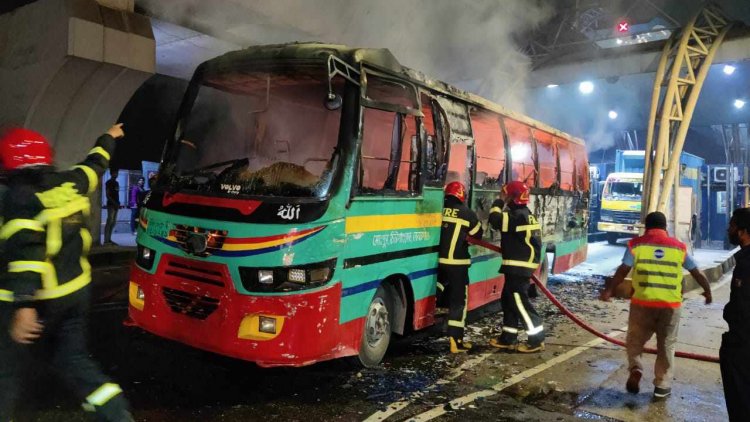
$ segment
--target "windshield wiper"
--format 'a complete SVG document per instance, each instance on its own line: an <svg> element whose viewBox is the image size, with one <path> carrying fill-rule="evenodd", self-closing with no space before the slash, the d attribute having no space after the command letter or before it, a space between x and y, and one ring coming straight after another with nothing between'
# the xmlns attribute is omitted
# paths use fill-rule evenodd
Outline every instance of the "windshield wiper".
<svg viewBox="0 0 750 422"><path fill-rule="evenodd" d="M185 172L181 175L185 176L197 174L207 171L216 169L231 165L231 168L238 168L243 167L249 165L249 158L243 158L225 161L212 164L194 169Z"/></svg>

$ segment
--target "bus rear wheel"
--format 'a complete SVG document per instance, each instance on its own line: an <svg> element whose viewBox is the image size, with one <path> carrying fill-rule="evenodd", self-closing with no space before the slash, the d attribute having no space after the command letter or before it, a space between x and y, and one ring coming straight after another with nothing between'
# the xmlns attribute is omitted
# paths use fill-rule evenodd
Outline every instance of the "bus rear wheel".
<svg viewBox="0 0 750 422"><path fill-rule="evenodd" d="M364 326L358 357L363 366L370 368L378 366L382 360L388 348L391 337L391 313L392 305L391 298L384 286L380 286L377 291L370 304L367 313L365 317Z"/></svg>

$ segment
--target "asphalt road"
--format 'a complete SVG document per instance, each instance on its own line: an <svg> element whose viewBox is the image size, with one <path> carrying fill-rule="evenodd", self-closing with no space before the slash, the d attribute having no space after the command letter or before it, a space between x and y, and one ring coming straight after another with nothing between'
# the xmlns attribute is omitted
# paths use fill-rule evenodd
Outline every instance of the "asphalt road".
<svg viewBox="0 0 750 422"><path fill-rule="evenodd" d="M325 362L307 367L263 369L246 362L226 358L167 341L121 323L126 315L121 287L127 280L127 267L115 266L98 270L94 277L105 303L96 307L91 317L91 351L107 373L120 383L132 404L138 421L228 421L281 420L287 421L434 420L665 420L726 419L717 365L679 360L689 384L675 384L676 395L665 403L652 403L648 376L644 377L642 394L635 396L624 393L624 351L602 343L573 325L543 297L534 300L545 319L547 351L536 355L499 354L485 344L495 334L500 318L497 307L484 309L471 315L467 336L477 345L470 355L449 355L441 325L395 341L380 368L362 369L347 359ZM595 300L604 276L614 271L625 247L595 244L590 249L588 262L566 274L553 276L549 286L568 306L599 327L623 338L627 319L627 302L602 303ZM16 421L83 421L90 420L49 368L40 368L27 380L24 400ZM708 354L719 348L716 339L723 327L720 320L721 303L705 309L696 300L689 303L682 323L703 326L710 320L715 331L686 345Z"/></svg>

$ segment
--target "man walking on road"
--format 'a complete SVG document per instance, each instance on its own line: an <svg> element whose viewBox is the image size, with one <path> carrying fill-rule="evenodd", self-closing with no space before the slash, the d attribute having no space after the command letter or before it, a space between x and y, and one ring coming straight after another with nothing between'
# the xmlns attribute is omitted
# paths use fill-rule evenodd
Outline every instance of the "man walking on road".
<svg viewBox="0 0 750 422"><path fill-rule="evenodd" d="M732 277L729 303L725 306L723 317L728 322L729 331L723 334L720 352L720 365L729 419L733 422L744 420L750 415L750 261L750 208L741 208L735 210L729 224L728 231L728 237L731 244L741 246L741 250L734 254L736 264Z"/></svg>
<svg viewBox="0 0 750 422"><path fill-rule="evenodd" d="M630 374L626 384L627 392L638 393L643 369L641 356L645 344L655 332L657 339L657 356L655 365L654 398L665 398L671 394L671 384L673 376L675 347L678 334L682 297L682 269L687 269L704 291L705 303L710 304L712 300L710 286L705 276L697 267L692 257L686 253L686 245L675 238L669 236L666 230L666 218L662 212L652 212L646 216L645 225L646 231L643 235L630 240L621 264L617 270L610 285L601 292L600 299L608 302L615 289L625 278L633 267L632 283L634 291L631 301L626 342L627 355Z"/></svg>

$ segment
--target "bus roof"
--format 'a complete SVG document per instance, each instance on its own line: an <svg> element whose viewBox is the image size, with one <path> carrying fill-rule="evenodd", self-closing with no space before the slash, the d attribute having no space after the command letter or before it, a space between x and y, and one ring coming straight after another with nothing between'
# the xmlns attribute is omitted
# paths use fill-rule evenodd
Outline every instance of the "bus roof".
<svg viewBox="0 0 750 422"><path fill-rule="evenodd" d="M280 60L289 59L322 61L327 59L329 55L333 55L353 66L362 63L369 65L379 70L385 70L408 79L417 84L448 96L453 97L524 123L530 126L557 135L577 144L585 145L583 140L519 113L510 110L478 95L463 90L441 81L430 78L420 72L401 65L389 50L385 48L353 48L342 45L329 44L313 42L252 46L242 50L230 52L208 61L208 63L216 64L228 61L232 62L246 60Z"/></svg>

